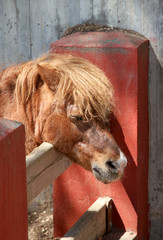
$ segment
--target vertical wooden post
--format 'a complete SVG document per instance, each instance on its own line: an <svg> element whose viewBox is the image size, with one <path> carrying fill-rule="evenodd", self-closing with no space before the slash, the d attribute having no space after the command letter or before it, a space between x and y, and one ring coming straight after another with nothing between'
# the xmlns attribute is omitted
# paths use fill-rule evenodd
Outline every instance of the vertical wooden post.
<svg viewBox="0 0 163 240"><path fill-rule="evenodd" d="M138 35L120 31L115 31L111 32L99 32L77 33L67 36L51 44L51 51L61 54L68 54L85 58L100 67L106 74L114 86L115 94L115 100L117 108L116 118L111 120L111 130L116 141L128 159L128 164L125 173L125 177L121 180L108 185L101 183L94 178L91 173L86 171L77 165L73 165L54 182L54 222L55 236L62 236L97 198L101 196L110 196L113 200L113 225L120 229L131 230L138 233L138 239L148 239L148 145L148 47L148 40Z"/></svg>
<svg viewBox="0 0 163 240"><path fill-rule="evenodd" d="M2 119L0 119L0 240L28 240L27 223L27 202L26 179L26 174L25 151L25 135L24 126L20 123Z"/></svg>

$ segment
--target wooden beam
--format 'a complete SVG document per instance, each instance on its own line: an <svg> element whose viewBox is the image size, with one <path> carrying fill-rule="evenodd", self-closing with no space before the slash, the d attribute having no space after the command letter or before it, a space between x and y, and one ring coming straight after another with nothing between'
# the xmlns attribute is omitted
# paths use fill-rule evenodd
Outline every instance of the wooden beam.
<svg viewBox="0 0 163 240"><path fill-rule="evenodd" d="M137 238L137 234L132 232L126 232L122 235L124 236L121 236L120 240L136 240Z"/></svg>
<svg viewBox="0 0 163 240"><path fill-rule="evenodd" d="M70 166L72 164L70 160L62 154L58 152L54 149L52 144L44 142L44 143L39 146L39 147L34 149L26 158L27 183L27 195L28 203L31 201L42 191Z"/></svg>
<svg viewBox="0 0 163 240"><path fill-rule="evenodd" d="M0 118L0 240L10 240L8 239L17 240L28 240L28 230L27 204L26 185L26 177L25 154L25 145L24 147L25 139L25 130L23 125L17 122L12 121L5 119Z"/></svg>
<svg viewBox="0 0 163 240"><path fill-rule="evenodd" d="M107 240L105 239L112 240L136 240L138 239L137 234L137 233L131 231L127 232L123 232L123 231L119 229L120 230L116 229L112 229L114 230L112 231L108 234L104 235L104 237L100 240Z"/></svg>
<svg viewBox="0 0 163 240"><path fill-rule="evenodd" d="M107 197L100 197L100 198L96 200L96 201L82 216L74 225L60 240L86 240L84 239L94 240L99 239L108 229L108 225L110 230L112 224L111 221L111 214L112 202L111 198Z"/></svg>

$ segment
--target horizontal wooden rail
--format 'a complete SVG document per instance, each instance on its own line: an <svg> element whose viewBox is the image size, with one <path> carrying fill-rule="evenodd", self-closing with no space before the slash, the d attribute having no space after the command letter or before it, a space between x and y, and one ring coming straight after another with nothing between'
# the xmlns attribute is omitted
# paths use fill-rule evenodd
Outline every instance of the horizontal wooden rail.
<svg viewBox="0 0 163 240"><path fill-rule="evenodd" d="M112 230L111 229L112 223L111 217L112 207L112 202L111 198L107 197L101 197L97 199L95 203L91 205L91 206L82 216L74 225L60 240L83 240L87 239L92 240L98 239L108 231Z"/></svg>
<svg viewBox="0 0 163 240"><path fill-rule="evenodd" d="M27 193L28 203L31 201L42 191L60 175L72 164L70 160L62 154L56 151L53 146L52 144L44 142L44 143L39 146L39 147L34 149L26 158L27 181Z"/></svg>
<svg viewBox="0 0 163 240"><path fill-rule="evenodd" d="M112 199L106 196L102 197L99 197L91 206L81 217L72 227L62 238L55 238L55 240L83 240L87 239L91 240L104 239L108 239L131 240L136 240L137 238L137 234L131 231L126 232L114 230L112 232ZM103 236L107 233L107 237Z"/></svg>

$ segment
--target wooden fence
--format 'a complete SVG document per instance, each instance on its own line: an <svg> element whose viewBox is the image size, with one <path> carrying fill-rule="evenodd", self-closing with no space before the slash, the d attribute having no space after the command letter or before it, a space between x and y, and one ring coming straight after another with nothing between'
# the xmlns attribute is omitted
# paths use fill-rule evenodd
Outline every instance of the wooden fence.
<svg viewBox="0 0 163 240"><path fill-rule="evenodd" d="M26 157L27 179L27 195L28 203L31 201L50 184L60 175L72 164L69 159L65 157L65 156L54 150L52 144L44 142L43 144L42 144Z"/></svg>
<svg viewBox="0 0 163 240"><path fill-rule="evenodd" d="M72 164L69 159L60 153L54 150L53 146L48 143L44 143L37 148L26 157L26 171L25 168L25 149L24 145L25 137L23 125L9 120L0 119L0 172L0 202L1 206L0 225L0 239L7 240L11 239L18 240L28 240L27 223L27 204L32 200ZM92 240L99 239L102 235L111 230L112 224L112 199L108 197L100 197L90 207L67 233L59 240L83 240L87 239ZM136 235L129 232L126 232L120 239L135 239Z"/></svg>

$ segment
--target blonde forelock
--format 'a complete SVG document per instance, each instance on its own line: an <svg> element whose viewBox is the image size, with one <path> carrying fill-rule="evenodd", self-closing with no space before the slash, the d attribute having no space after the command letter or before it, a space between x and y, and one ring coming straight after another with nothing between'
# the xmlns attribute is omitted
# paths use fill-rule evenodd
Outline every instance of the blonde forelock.
<svg viewBox="0 0 163 240"><path fill-rule="evenodd" d="M17 80L16 91L16 97L19 104L24 104L30 99L32 95L36 90L36 84L38 72L37 71L37 63L49 69L54 69L58 75L59 81L55 92L54 99L56 107L60 105L65 101L67 104L72 103L78 106L80 112L85 119L90 118L97 117L104 121L108 118L108 114L114 111L115 108L113 94L113 89L112 85L104 73L98 67L86 60L82 58L75 57L55 54L47 54L47 55L25 64L22 71L19 75Z"/></svg>

